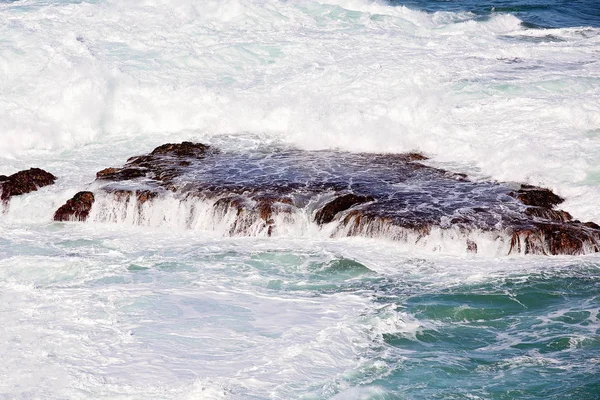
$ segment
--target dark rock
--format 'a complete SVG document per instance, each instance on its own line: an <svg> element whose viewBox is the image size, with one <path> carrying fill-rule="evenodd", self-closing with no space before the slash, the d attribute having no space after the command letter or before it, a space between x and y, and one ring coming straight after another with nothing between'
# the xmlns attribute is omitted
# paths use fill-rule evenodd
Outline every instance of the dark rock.
<svg viewBox="0 0 600 400"><path fill-rule="evenodd" d="M313 217L316 225L334 224L331 229L322 230L336 236L384 237L394 240L427 243L426 238L434 230L450 240L459 240L469 254L481 252L473 235L490 233L501 243L510 244L510 253L535 254L579 254L598 251L600 244L600 227L593 223L574 221L569 213L553 208L564 200L547 189L525 185L515 192L510 186L496 182L470 181L466 175L427 166L418 162L426 158L418 153L400 154L369 154L326 151L312 152L295 150L219 153L207 145L185 142L159 146L148 154L129 158L123 167L105 169L97 173L98 189L113 196L115 202L136 202L135 212L143 213L146 208L141 206L166 193L189 203L189 223L196 221L194 201L203 201L212 204L215 225L226 226L229 235L273 235L279 230L278 224L305 220L307 212L326 195L334 198L316 210Z"/></svg>
<svg viewBox="0 0 600 400"><path fill-rule="evenodd" d="M526 205L548 208L553 208L554 206L564 202L564 199L550 191L549 189L537 187L529 185L521 185L521 188L516 193L511 191L510 195L516 198Z"/></svg>
<svg viewBox="0 0 600 400"><path fill-rule="evenodd" d="M4 175L0 175L0 182L6 181L8 178L8 176Z"/></svg>
<svg viewBox="0 0 600 400"><path fill-rule="evenodd" d="M473 241L469 239L467 239L467 252L470 253L477 253L478 249L477 244Z"/></svg>
<svg viewBox="0 0 600 400"><path fill-rule="evenodd" d="M108 179L116 173L117 173L118 169L116 168L109 167L97 172L96 174L96 178L99 179Z"/></svg>
<svg viewBox="0 0 600 400"><path fill-rule="evenodd" d="M394 240L406 240L409 233L413 233L417 241L430 234L433 223L425 219L420 221L418 218L396 218L393 216L378 212L372 209L367 208L365 209L357 209L349 211L340 222L337 232L344 230L347 236L382 237L387 237Z"/></svg>
<svg viewBox="0 0 600 400"><path fill-rule="evenodd" d="M421 161L426 160L429 158L423 155L424 154L413 152L409 152L411 153L406 153L406 157L407 161Z"/></svg>
<svg viewBox="0 0 600 400"><path fill-rule="evenodd" d="M224 215L230 212L230 210L236 210L236 215L240 215L245 209L249 208L247 205L248 200L240 196L230 196L222 198L216 201L213 207L216 211L220 212Z"/></svg>
<svg viewBox="0 0 600 400"><path fill-rule="evenodd" d="M12 196L24 194L37 190L38 188L53 184L57 178L50 173L38 168L30 168L32 169L20 171L16 173L0 180L0 185L1 193L0 198L5 202L9 200Z"/></svg>
<svg viewBox="0 0 600 400"><path fill-rule="evenodd" d="M600 230L600 225L597 224L593 222L587 222L583 223L583 225L589 228L595 229L596 230Z"/></svg>
<svg viewBox="0 0 600 400"><path fill-rule="evenodd" d="M151 155L166 155L178 157L189 157L202 156L209 150L209 146L199 143L185 142L177 144L172 144L170 143L162 145L154 149L151 153Z"/></svg>
<svg viewBox="0 0 600 400"><path fill-rule="evenodd" d="M567 212L560 210L556 210L540 207L530 207L525 210L525 214L536 218L549 220L554 221L563 222L567 222L572 220L572 216Z"/></svg>
<svg viewBox="0 0 600 400"><path fill-rule="evenodd" d="M113 168L107 168L96 173L96 179L103 180L120 181L136 179L145 176L148 170L144 168L123 168L119 169Z"/></svg>
<svg viewBox="0 0 600 400"><path fill-rule="evenodd" d="M120 168L106 168L96 173L96 180L115 181L119 181L134 180L140 178L150 178L167 184L171 184L173 179L181 174L181 169L190 166L192 159L201 159L206 155L210 147L204 144L188 142L184 142L177 144L167 143L156 148L148 155L130 157L124 167ZM178 160L173 162L173 158Z"/></svg>
<svg viewBox="0 0 600 400"><path fill-rule="evenodd" d="M257 201L256 208L259 214L259 217L268 223L273 221L270 219L274 212L283 210L282 209L281 205L293 205L293 202L291 198L284 197L270 196L259 196L254 198L255 201Z"/></svg>
<svg viewBox="0 0 600 400"><path fill-rule="evenodd" d="M111 194L114 200L118 202L122 202L126 203L135 198L136 203L140 206L147 202L152 200L159 196L158 191L146 190L117 189L115 188L107 187L103 190Z"/></svg>
<svg viewBox="0 0 600 400"><path fill-rule="evenodd" d="M542 237L542 233L536 228L526 228L513 233L511 240L509 254L515 253L530 254L547 254L544 248L544 241Z"/></svg>
<svg viewBox="0 0 600 400"><path fill-rule="evenodd" d="M142 190L140 191L136 191L136 197L137 201L140 205L152 200L157 197L159 196L158 192L156 192L148 190Z"/></svg>
<svg viewBox="0 0 600 400"><path fill-rule="evenodd" d="M345 211L358 204L374 201L373 196L363 196L352 194L347 194L336 198L328 203L315 213L315 221L320 225L332 222L336 214L340 212Z"/></svg>
<svg viewBox="0 0 600 400"><path fill-rule="evenodd" d="M95 200L93 193L88 191L77 192L74 197L69 200L55 212L53 219L56 221L85 221L87 218Z"/></svg>
<svg viewBox="0 0 600 400"><path fill-rule="evenodd" d="M599 251L600 237L600 229L591 227L580 223L546 223L538 223L529 227L517 230L512 236L510 253L557 255L561 254L568 255L573 255L582 254Z"/></svg>
<svg viewBox="0 0 600 400"><path fill-rule="evenodd" d="M246 197L237 195L239 196L229 196L218 199L214 204L213 208L218 215L225 216L232 211L237 217L230 229L230 235L243 234L258 223L263 228L267 228L267 236L273 235L275 221L271 217L275 214L289 214L296 208L293 204L292 199L286 197L268 196L259 195Z"/></svg>

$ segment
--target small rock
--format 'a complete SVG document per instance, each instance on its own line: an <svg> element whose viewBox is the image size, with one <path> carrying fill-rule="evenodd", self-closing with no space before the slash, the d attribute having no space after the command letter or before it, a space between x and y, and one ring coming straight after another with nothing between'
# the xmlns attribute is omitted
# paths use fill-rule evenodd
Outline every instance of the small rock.
<svg viewBox="0 0 600 400"><path fill-rule="evenodd" d="M521 185L521 188L515 193L514 191L508 194L516 198L526 205L531 206L542 207L550 209L564 201L565 200L548 189L529 185Z"/></svg>
<svg viewBox="0 0 600 400"><path fill-rule="evenodd" d="M0 185L1 192L0 199L7 202L12 196L24 194L35 191L39 188L42 187L53 184L57 178L50 173L39 168L30 168L32 169L20 171L7 177L3 175L0 179L1 184Z"/></svg>
<svg viewBox="0 0 600 400"><path fill-rule="evenodd" d="M184 142L180 143L168 143L155 148L150 154L140 156L130 157L122 168L106 168L96 173L96 179L100 180L123 181L146 177L162 182L166 185L170 184L173 178L180 174L180 167L188 167L191 163L188 159L198 159L204 157L210 147L200 143ZM173 158L179 160L174 163Z"/></svg>
<svg viewBox="0 0 600 400"><path fill-rule="evenodd" d="M348 209L357 204L373 201L375 199L371 196L361 196L353 194L346 194L331 201L318 211L315 216L315 221L320 225L328 223L332 221L337 213Z"/></svg>
<svg viewBox="0 0 600 400"><path fill-rule="evenodd" d="M408 161L419 161L426 160L429 158L424 155L420 153L414 152L409 152L411 153L407 153L406 156Z"/></svg>
<svg viewBox="0 0 600 400"><path fill-rule="evenodd" d="M475 242L469 239L467 239L467 252L470 253L477 253L478 250L477 245Z"/></svg>
<svg viewBox="0 0 600 400"><path fill-rule="evenodd" d="M597 224L593 222L587 222L583 223L583 225L589 228L595 229L596 230L600 230L600 225Z"/></svg>
<svg viewBox="0 0 600 400"><path fill-rule="evenodd" d="M525 214L530 216L553 221L562 222L567 222L572 220L572 216L568 212L560 210L555 210L542 207L530 207L525 210Z"/></svg>
<svg viewBox="0 0 600 400"><path fill-rule="evenodd" d="M185 142L175 144L167 143L156 148L152 151L151 155L170 155L180 157L190 157L202 155L209 149L209 146L204 145L200 143Z"/></svg>
<svg viewBox="0 0 600 400"><path fill-rule="evenodd" d="M77 192L73 198L69 200L55 212L53 219L56 221L85 221L87 218L95 200L93 193L88 191Z"/></svg>

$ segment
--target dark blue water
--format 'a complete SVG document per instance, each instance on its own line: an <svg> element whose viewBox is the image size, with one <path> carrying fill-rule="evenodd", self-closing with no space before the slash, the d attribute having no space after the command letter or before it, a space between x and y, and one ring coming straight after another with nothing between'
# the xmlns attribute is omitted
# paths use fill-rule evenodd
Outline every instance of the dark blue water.
<svg viewBox="0 0 600 400"><path fill-rule="evenodd" d="M546 28L583 27L583 26L600 27L600 0L500 0L492 1L470 0L389 0L393 5L403 5L413 9L417 9L429 12L445 11L454 12L471 12L479 18L487 18L495 13L501 13L512 14L522 20L526 27Z"/></svg>

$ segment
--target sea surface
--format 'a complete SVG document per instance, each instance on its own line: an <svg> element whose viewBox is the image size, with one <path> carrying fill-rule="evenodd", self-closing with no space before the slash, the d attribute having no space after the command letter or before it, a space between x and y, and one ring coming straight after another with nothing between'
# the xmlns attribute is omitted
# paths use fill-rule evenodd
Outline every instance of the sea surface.
<svg viewBox="0 0 600 400"><path fill-rule="evenodd" d="M527 183L547 187L567 200L560 206L582 221L600 221L600 2L596 0L428 1L310 0L91 0L0 0L0 175L38 166L58 176L57 184L12 199L0 213L0 399L600 399L600 256L510 256L493 252L470 254L450 241L433 249L384 239L330 238L317 228L299 231L291 225L276 237L229 237L206 221L193 229L176 219L178 205L164 202L154 205L164 218L140 223L128 217L116 221L52 222L53 212L78 191L94 187L95 173L168 142L198 141L238 154L294 149L376 153L422 152L430 165L469 175L469 179Z"/></svg>

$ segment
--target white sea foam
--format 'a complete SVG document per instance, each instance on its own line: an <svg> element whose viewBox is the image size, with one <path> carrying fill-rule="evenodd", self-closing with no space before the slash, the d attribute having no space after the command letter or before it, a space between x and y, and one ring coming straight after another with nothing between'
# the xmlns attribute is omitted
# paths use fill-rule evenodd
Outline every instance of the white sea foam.
<svg viewBox="0 0 600 400"><path fill-rule="evenodd" d="M159 230L167 229L180 231L191 230L200 234L219 237L244 236L283 238L299 238L318 237L325 240L331 237L340 238L358 235L355 230L342 223L343 217L321 227L314 222L314 209L309 206L302 208L290 207L291 211L282 212L274 210L267 223L256 211L245 212L233 207L223 208L218 206L220 198L207 199L188 196L183 198L168 194L143 202L136 201L136 194L121 195L99 191L89 216L89 224L117 224L121 226L136 226ZM476 229L470 231L432 227L427 234L375 220L361 225L358 236L393 241L397 248L424 254L432 253L462 255L467 254L469 243L476 243L476 252L479 256L490 257L507 256L511 251L511 232L487 232ZM52 214L46 205L44 211L48 214L34 217L49 221ZM19 217L23 209L31 206L19 204L20 208L9 215Z"/></svg>
<svg viewBox="0 0 600 400"><path fill-rule="evenodd" d="M372 345L373 322L362 315L371 308L370 299L349 293L335 293L319 296L303 295L300 284L298 293L271 290L252 269L252 252L230 259L219 256L220 242L200 241L204 247L193 247L193 241L185 241L180 248L192 253L167 256L175 234L162 243L153 235L133 239L124 235L100 239L95 246L85 242L85 232L82 237L68 238L54 245L65 250L58 252L71 257L70 263L61 257L37 256L3 259L0 264L0 311L7 327L0 335L4 355L9 362L0 367L5 378L0 385L0 392L18 396L41 395L52 398L111 397L115 396L161 398L199 398L245 398L269 393L278 398L294 397L294 393L316 392L333 377L341 376L359 366L361 357ZM270 260L267 252L258 269L285 263L285 255ZM122 255L107 260L103 253L115 245ZM332 394L352 385L333 382ZM132 262L150 269L125 269ZM290 254L292 265L305 256ZM76 255L81 248L92 252ZM152 255L151 247L163 249ZM25 373L30 377L26 382L22 377Z"/></svg>
<svg viewBox="0 0 600 400"><path fill-rule="evenodd" d="M578 218L600 218L593 199L597 198L598 150L594 138L600 126L600 70L594 54L600 47L598 30L576 28L548 30L524 29L513 15L495 14L488 20L475 20L467 13L427 13L365 0L308 1L244 0L198 3L183 1L112 2L44 5L29 1L1 4L3 46L0 51L0 126L3 157L30 158L33 150L63 151L91 144L133 140L145 135L163 142L186 131L188 138L247 132L308 149L337 148L355 151L423 151L439 162L458 165L474 175L546 185L569 198L568 206Z"/></svg>
<svg viewBox="0 0 600 400"><path fill-rule="evenodd" d="M406 351L387 345L386 336L417 342L422 331L443 328L408 312L367 284L356 289L353 284L364 276L374 276L401 292L397 299L411 298L423 288L438 294L464 284L499 285L508 278L522 283L540 271L550 275L573 271L572 258L513 257L498 259L464 256L464 242L436 236L418 246L361 238L330 238L302 218L285 226L290 230L272 238L224 238L208 211L189 226L189 205L168 198L141 218L137 210L125 210L113 218L102 214L102 198L89 224L51 223L52 213L76 192L90 187L98 171L168 141L196 140L237 151L264 146L290 145L308 149L399 152L420 150L433 158L430 162L486 179L514 180L546 185L569 199L564 207L577 217L600 220L598 205L600 113L599 31L595 29L526 30L515 17L499 14L482 21L467 13L426 13L366 0L108 1L72 3L27 0L0 4L0 175L38 165L59 176L55 185L13 199L0 217L0 377L0 398L175 398L384 398L387 389L370 384L402 367ZM569 361L526 354L494 365L498 372L534 365L568 367ZM590 314L567 345L574 352L598 326L598 307L594 304L579 307ZM343 258L363 264L366 268L319 281L332 262ZM489 350L502 351L529 339L510 333ZM480 252L492 255L504 245L477 234ZM543 320L547 324L576 310L560 310ZM575 259L592 264L591 274L597 277L597 256ZM586 360L585 368L597 368L598 356Z"/></svg>
<svg viewBox="0 0 600 400"><path fill-rule="evenodd" d="M421 285L434 293L456 285L500 282L513 275L525 277L542 269L551 274L555 267L565 268L565 259L530 258L506 260L467 260L463 257L441 257L415 258L415 251L402 251L396 245L364 239L322 240L316 238L263 240L254 238L225 239L207 237L191 230L153 229L119 224L118 229L92 224L71 224L25 225L25 229L2 225L0 248L0 313L7 328L0 331L0 350L9 363L2 363L0 391L17 397L42 396L49 398L119 397L130 398L246 398L259 397L288 398L303 395L325 398L381 393L377 387L359 388L367 382L373 382L400 367L406 352L388 354L392 349L384 345L385 337L405 338L414 342L423 330L436 331L445 324L421 320L394 303L376 301L378 292L367 288L355 292L336 289L359 278L351 275L315 280L319 273L326 273L331 262L340 259L341 254L368 267L356 273L388 276L398 283L408 279L410 286L398 284L397 289L412 293ZM504 347L524 339L512 333L498 343Z"/></svg>

